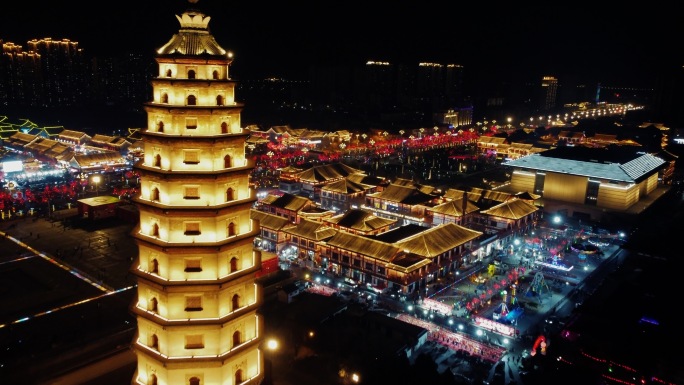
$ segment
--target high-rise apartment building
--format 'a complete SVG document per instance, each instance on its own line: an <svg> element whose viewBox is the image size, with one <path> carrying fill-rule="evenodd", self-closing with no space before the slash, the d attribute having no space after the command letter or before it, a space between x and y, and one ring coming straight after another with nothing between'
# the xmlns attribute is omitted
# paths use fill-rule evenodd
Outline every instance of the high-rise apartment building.
<svg viewBox="0 0 684 385"><path fill-rule="evenodd" d="M23 51L22 46L9 42L4 42L0 41L2 44L0 48L0 105L15 105L38 106L42 98L42 83L41 56L36 53Z"/></svg>
<svg viewBox="0 0 684 385"><path fill-rule="evenodd" d="M67 39L55 40L48 38L30 40L27 44L28 52L40 55L41 72L43 93L41 102L43 106L73 106L82 102L87 98L84 92L87 73L87 68L83 52L78 46L78 43Z"/></svg>
<svg viewBox="0 0 684 385"><path fill-rule="evenodd" d="M247 181L255 163L245 156L245 143L249 133L241 128L240 116L243 106L235 100L235 83L228 74L233 55L217 44L208 27L210 17L197 10L189 9L179 16L180 30L158 50L155 58L159 71L152 80L152 100L145 104L148 128L143 132L144 158L136 167L141 177L140 196L135 200L139 210L139 226L132 232L138 246L138 256L131 269L137 280L137 297L130 308L137 318L137 333L132 345L137 355L137 369L132 380L133 384L223 385L234 384L259 384L264 376L263 356L259 348L264 323L257 311L262 303L262 289L254 279L261 266L261 256L252 246L260 225L250 219L250 210L257 197Z"/></svg>
<svg viewBox="0 0 684 385"><path fill-rule="evenodd" d="M556 107L558 86L558 79L552 76L544 76L542 79L541 88L540 111L548 111L552 110Z"/></svg>

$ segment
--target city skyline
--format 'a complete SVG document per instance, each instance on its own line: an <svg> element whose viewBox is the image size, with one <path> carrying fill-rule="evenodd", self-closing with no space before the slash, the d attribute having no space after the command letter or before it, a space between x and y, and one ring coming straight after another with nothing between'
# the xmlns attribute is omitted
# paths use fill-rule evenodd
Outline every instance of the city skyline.
<svg viewBox="0 0 684 385"><path fill-rule="evenodd" d="M330 2L304 7L283 3L269 5L199 0L193 7L222 22L211 23L211 33L235 54L234 75L239 79L271 77L306 78L310 64L323 65L361 65L368 60L411 63L426 62L463 65L474 83L491 78L526 78L537 80L546 75L555 76L562 82L600 83L610 87L650 87L662 68L684 62L681 51L666 48L665 43L671 36L682 36L684 28L675 19L676 11L644 4L637 12L613 9L599 10L578 5L570 9L553 5L528 9L514 5L505 4L494 8L483 5L468 6L468 10L429 2L416 6L381 2L370 5L353 2ZM167 31L177 28L177 20L159 16L170 13L178 15L191 5L185 0L151 0L143 3L125 2L99 3L95 5L54 7L48 12L35 12L42 6L29 1L12 4L14 12L3 12L0 18L4 30L1 41L24 45L29 40L49 37L56 40L67 39L74 41L89 55L106 55L132 52L151 53L169 39Z"/></svg>

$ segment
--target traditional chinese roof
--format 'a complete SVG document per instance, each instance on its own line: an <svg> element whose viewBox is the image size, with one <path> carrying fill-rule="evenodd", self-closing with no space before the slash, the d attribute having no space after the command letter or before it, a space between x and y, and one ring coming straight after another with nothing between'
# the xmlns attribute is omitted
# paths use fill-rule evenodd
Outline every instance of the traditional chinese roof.
<svg viewBox="0 0 684 385"><path fill-rule="evenodd" d="M302 171L303 171L303 169L289 165L286 167L284 167L277 170L282 174L285 173L293 174L294 173L298 173Z"/></svg>
<svg viewBox="0 0 684 385"><path fill-rule="evenodd" d="M449 201L439 205L427 209L428 211L440 214L445 215L456 217L460 217L464 215L472 212L476 212L480 210L480 208L471 202L466 200L466 204L465 213L463 211L463 198L455 200Z"/></svg>
<svg viewBox="0 0 684 385"><path fill-rule="evenodd" d="M388 262L395 258L398 254L403 253L401 249L395 246L369 238L353 234L340 231L327 241L327 245L331 247L337 247Z"/></svg>
<svg viewBox="0 0 684 385"><path fill-rule="evenodd" d="M80 131L70 130L66 129L62 131L58 134L59 139L60 138L73 140L90 139L91 139L91 137L85 133Z"/></svg>
<svg viewBox="0 0 684 385"><path fill-rule="evenodd" d="M334 163L319 166L315 166L308 169L297 174L297 177L302 181L313 183L317 183L329 181L347 177L349 174L362 173L364 171L353 168L342 163Z"/></svg>
<svg viewBox="0 0 684 385"><path fill-rule="evenodd" d="M396 178L395 180L390 183L401 186L414 187L418 186L417 185L413 180L402 178Z"/></svg>
<svg viewBox="0 0 684 385"><path fill-rule="evenodd" d="M511 193L501 192L503 191L487 190L482 190L481 193L481 199L486 199L492 201L503 202L508 200L511 199L512 195Z"/></svg>
<svg viewBox="0 0 684 385"><path fill-rule="evenodd" d="M478 139L478 143L486 143L503 144L506 140L507 139L502 137L486 136L482 136Z"/></svg>
<svg viewBox="0 0 684 385"><path fill-rule="evenodd" d="M291 224L288 219L275 215L257 210L251 208L250 213L250 217L251 219L259 221L259 226L274 230L281 230L282 228Z"/></svg>
<svg viewBox="0 0 684 385"><path fill-rule="evenodd" d="M400 254L390 262L387 267L389 269L406 273L417 270L432 263L432 260L413 254Z"/></svg>
<svg viewBox="0 0 684 385"><path fill-rule="evenodd" d="M351 181L347 179L343 179L336 182L330 183L322 187L322 191L328 191L343 194L352 194L365 191L372 188L373 186L359 184Z"/></svg>
<svg viewBox="0 0 684 385"><path fill-rule="evenodd" d="M58 142L54 140L42 138L38 138L38 139L26 145L25 144L25 148L29 150L33 150L41 154L45 153L47 151L54 146L58 144Z"/></svg>
<svg viewBox="0 0 684 385"><path fill-rule="evenodd" d="M217 43L214 37L210 34L208 25L211 18L196 10L187 10L180 16L176 16L181 26L180 30L163 46L157 50L157 55L172 55L195 56L209 55L226 57L228 52Z"/></svg>
<svg viewBox="0 0 684 385"><path fill-rule="evenodd" d="M383 218L375 216L373 213L362 209L351 209L344 213L324 220L329 223L333 223L343 227L359 231L366 232L372 231L389 226L397 222L396 220Z"/></svg>
<svg viewBox="0 0 684 385"><path fill-rule="evenodd" d="M113 162L120 163L125 163L125 160L120 153L113 151L108 151L104 152L82 155L74 155L72 162L75 162L79 167L95 165L103 163L109 163Z"/></svg>
<svg viewBox="0 0 684 385"><path fill-rule="evenodd" d="M460 226L453 223L439 225L428 229L403 241L396 243L396 246L407 252L423 256L427 258L433 258L479 237L484 233Z"/></svg>
<svg viewBox="0 0 684 385"><path fill-rule="evenodd" d="M531 204L524 200L518 199L514 199L503 203L502 203L487 210L483 210L481 214L516 220L527 216L539 210L537 206Z"/></svg>
<svg viewBox="0 0 684 385"><path fill-rule="evenodd" d="M665 164L664 160L652 155L637 151L637 148L627 147L593 148L579 147L560 147L535 154L529 155L503 163L505 166L589 177L629 183L636 183L659 169Z"/></svg>
<svg viewBox="0 0 684 385"><path fill-rule="evenodd" d="M514 194L514 197L519 199L526 200L536 200L542 197L541 196L541 195L531 193L527 191L523 191L525 192L521 192Z"/></svg>
<svg viewBox="0 0 684 385"><path fill-rule="evenodd" d="M346 178L353 182L370 186L375 187L379 186L386 182L386 179L380 177L361 174L355 173L357 174L351 174Z"/></svg>
<svg viewBox="0 0 684 385"><path fill-rule="evenodd" d="M92 143L108 144L115 140L116 138L112 136L100 134L95 134L91 139Z"/></svg>
<svg viewBox="0 0 684 385"><path fill-rule="evenodd" d="M328 133L323 131L309 130L305 130L299 135L299 139L302 140L320 139L328 135Z"/></svg>
<svg viewBox="0 0 684 385"><path fill-rule="evenodd" d="M67 161L73 157L73 152L72 148L62 143L58 143L58 144L52 147L44 153L44 155L61 161Z"/></svg>
<svg viewBox="0 0 684 385"><path fill-rule="evenodd" d="M382 242L393 244L397 242L402 241L420 233L424 231L426 227L415 224L407 224L391 230L378 234L372 235L368 235L368 237Z"/></svg>
<svg viewBox="0 0 684 385"><path fill-rule="evenodd" d="M334 236L338 231L320 222L305 219L301 219L299 223L295 225L293 225L283 228L283 231L289 234L309 239L313 239L317 241L324 241Z"/></svg>
<svg viewBox="0 0 684 385"><path fill-rule="evenodd" d="M287 193L285 193L281 196L271 194L267 195L261 202L272 206L296 212L301 210L313 202L307 198Z"/></svg>
<svg viewBox="0 0 684 385"><path fill-rule="evenodd" d="M419 190L414 187L407 187L391 183L383 191L367 195L367 196L390 201L410 205L425 203L432 201L435 197Z"/></svg>
<svg viewBox="0 0 684 385"><path fill-rule="evenodd" d="M39 139L39 137L35 135L26 134L20 131L19 131L10 136L9 141L11 143L17 145L24 146L34 141Z"/></svg>
<svg viewBox="0 0 684 385"><path fill-rule="evenodd" d="M48 126L43 128L44 132L51 138L57 137L60 133L64 131L64 127L62 126Z"/></svg>

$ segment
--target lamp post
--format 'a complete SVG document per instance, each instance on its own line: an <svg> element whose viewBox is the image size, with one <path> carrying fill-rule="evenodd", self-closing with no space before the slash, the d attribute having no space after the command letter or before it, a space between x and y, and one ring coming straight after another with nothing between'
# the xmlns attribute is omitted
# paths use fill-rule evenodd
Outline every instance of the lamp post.
<svg viewBox="0 0 684 385"><path fill-rule="evenodd" d="M273 338L268 338L265 342L265 353L264 357L265 371L265 377L269 379L268 383L272 383L273 367L273 361L274 357L279 349L279 343L277 339Z"/></svg>
<svg viewBox="0 0 684 385"><path fill-rule="evenodd" d="M96 195L97 196L99 196L99 184L101 180L101 178L99 175L95 175L92 180L95 185Z"/></svg>

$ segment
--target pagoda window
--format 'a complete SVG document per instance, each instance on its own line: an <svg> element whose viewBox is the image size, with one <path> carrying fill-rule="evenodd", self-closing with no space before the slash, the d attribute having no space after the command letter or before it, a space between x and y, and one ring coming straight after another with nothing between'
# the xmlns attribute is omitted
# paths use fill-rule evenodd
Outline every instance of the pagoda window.
<svg viewBox="0 0 684 385"><path fill-rule="evenodd" d="M155 274L159 274L159 263L157 259L155 258L154 257L151 261L151 272Z"/></svg>
<svg viewBox="0 0 684 385"><path fill-rule="evenodd" d="M216 98L217 107L218 106L223 106L224 104L224 99L222 95L218 95Z"/></svg>
<svg viewBox="0 0 684 385"><path fill-rule="evenodd" d="M240 345L241 341L241 332L238 330L237 330L233 333L232 338L232 347L234 348Z"/></svg>
<svg viewBox="0 0 684 385"><path fill-rule="evenodd" d="M219 74L217 70L214 70L212 73L212 77L214 80L218 80L219 78Z"/></svg>
<svg viewBox="0 0 684 385"><path fill-rule="evenodd" d="M158 313L158 300L154 297L150 299L148 310L154 313Z"/></svg>
<svg viewBox="0 0 684 385"><path fill-rule="evenodd" d="M191 69L187 71L187 78L190 79L194 79L196 78L196 74L195 70Z"/></svg>
<svg viewBox="0 0 684 385"><path fill-rule="evenodd" d="M154 167L161 167L161 156L160 154L156 154L154 160Z"/></svg>
<svg viewBox="0 0 684 385"><path fill-rule="evenodd" d="M184 199L189 200L196 200L200 199L200 188L197 186L185 186L184 189Z"/></svg>
<svg viewBox="0 0 684 385"><path fill-rule="evenodd" d="M157 376L155 374L151 374L150 377L149 381L149 385L157 385L158 383Z"/></svg>
<svg viewBox="0 0 684 385"><path fill-rule="evenodd" d="M166 77L172 77L172 71L171 69L167 69L166 73Z"/></svg>
<svg viewBox="0 0 684 385"><path fill-rule="evenodd" d="M156 334L152 334L150 337L149 344L150 347L155 350L159 351L159 346L158 337Z"/></svg>
<svg viewBox="0 0 684 385"><path fill-rule="evenodd" d="M239 309L240 307L240 297L238 294L234 294L231 300L232 307L232 311L235 311Z"/></svg>
<svg viewBox="0 0 684 385"><path fill-rule="evenodd" d="M223 159L224 161L224 168L228 168L232 167L231 156L229 155L225 155Z"/></svg>
<svg viewBox="0 0 684 385"><path fill-rule="evenodd" d="M222 122L221 125L221 133L223 134L227 134L228 132L228 124L226 122Z"/></svg>
<svg viewBox="0 0 684 385"><path fill-rule="evenodd" d="M185 311L199 311L203 310L202 305L202 300L201 296L188 296L190 297L186 297L185 302L186 302L185 307Z"/></svg>
<svg viewBox="0 0 684 385"><path fill-rule="evenodd" d="M226 201L229 202L235 200L234 193L234 189L229 187L226 191Z"/></svg>
<svg viewBox="0 0 684 385"><path fill-rule="evenodd" d="M185 338L185 348L188 349L200 349L204 348L203 337L203 335L186 335Z"/></svg>
<svg viewBox="0 0 684 385"><path fill-rule="evenodd" d="M191 105L193 106L197 104L196 96L194 95L188 95L187 100L187 105Z"/></svg>
<svg viewBox="0 0 684 385"><path fill-rule="evenodd" d="M160 132L164 132L164 125L163 121L159 121L157 124L157 131Z"/></svg>
<svg viewBox="0 0 684 385"><path fill-rule="evenodd" d="M228 235L229 237L238 235L237 234L237 227L235 223L234 222L230 222L227 229L228 231Z"/></svg>
<svg viewBox="0 0 684 385"><path fill-rule="evenodd" d="M236 257L232 257L230 261L230 271L231 273L239 271L238 270L238 260Z"/></svg>
<svg viewBox="0 0 684 385"><path fill-rule="evenodd" d="M197 118L186 118L186 129L197 129L198 125Z"/></svg>
<svg viewBox="0 0 684 385"><path fill-rule="evenodd" d="M243 374L242 369L238 369L235 373L234 378L234 382L235 384L239 384L243 382Z"/></svg>
<svg viewBox="0 0 684 385"><path fill-rule="evenodd" d="M151 236L155 237L159 237L159 227L158 223L155 223L152 225Z"/></svg>
<svg viewBox="0 0 684 385"><path fill-rule="evenodd" d="M185 262L185 272L201 272L202 270L201 263L201 259L186 259Z"/></svg>
<svg viewBox="0 0 684 385"><path fill-rule="evenodd" d="M160 194L159 189L156 187L152 189L151 200L154 201L158 202L160 198L159 199Z"/></svg>
<svg viewBox="0 0 684 385"><path fill-rule="evenodd" d="M191 385L201 385L200 380L198 377L191 377L188 384Z"/></svg>
<svg viewBox="0 0 684 385"><path fill-rule="evenodd" d="M192 236L201 235L200 224L199 222L187 222L186 224L185 222L185 227L184 234L190 236Z"/></svg>
<svg viewBox="0 0 684 385"><path fill-rule="evenodd" d="M199 154L200 156L199 151L191 150L193 151L185 151L184 154L184 158L183 162L186 164L198 164L200 163Z"/></svg>
<svg viewBox="0 0 684 385"><path fill-rule="evenodd" d="M161 103L168 104L168 95L167 93L163 93L161 97Z"/></svg>

